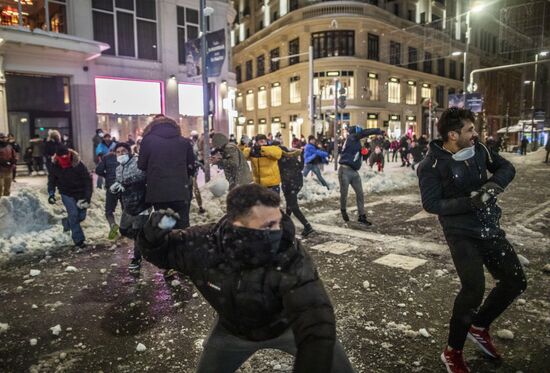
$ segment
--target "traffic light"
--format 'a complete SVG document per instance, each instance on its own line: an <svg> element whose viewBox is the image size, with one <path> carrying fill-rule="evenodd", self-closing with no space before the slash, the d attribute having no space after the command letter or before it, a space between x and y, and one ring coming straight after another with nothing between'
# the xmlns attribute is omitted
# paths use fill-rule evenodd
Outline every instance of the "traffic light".
<svg viewBox="0 0 550 373"><path fill-rule="evenodd" d="M338 104L339 108L344 109L346 106L346 98L345 93L346 95L346 89L342 87L342 88L339 89L339 93L340 95L338 98Z"/></svg>

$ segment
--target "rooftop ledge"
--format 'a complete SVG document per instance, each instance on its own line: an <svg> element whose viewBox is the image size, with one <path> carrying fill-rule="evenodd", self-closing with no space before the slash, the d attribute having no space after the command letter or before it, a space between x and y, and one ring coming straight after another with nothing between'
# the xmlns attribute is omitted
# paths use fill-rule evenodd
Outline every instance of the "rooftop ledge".
<svg viewBox="0 0 550 373"><path fill-rule="evenodd" d="M25 27L17 26L0 26L0 52L4 49L7 44L15 44L36 46L56 49L84 54L86 60L91 60L101 55L102 52L110 48L108 44L78 37L61 33L50 32L39 29L31 30Z"/></svg>

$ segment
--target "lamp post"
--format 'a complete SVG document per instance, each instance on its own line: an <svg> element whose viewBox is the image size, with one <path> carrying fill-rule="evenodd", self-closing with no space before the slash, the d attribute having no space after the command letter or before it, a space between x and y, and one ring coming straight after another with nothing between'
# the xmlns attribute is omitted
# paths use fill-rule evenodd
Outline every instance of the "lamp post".
<svg viewBox="0 0 550 373"><path fill-rule="evenodd" d="M535 130L534 132L535 122L534 118L535 116L535 100L536 86L538 71L538 64L539 56L545 57L550 53L547 51L543 51L535 55L534 78L532 82L531 101L531 133L532 151L536 150L538 146L538 142L535 138Z"/></svg>
<svg viewBox="0 0 550 373"><path fill-rule="evenodd" d="M214 11L212 7L206 7L206 0L200 0L200 28L202 33L201 36L201 73L203 92L203 133L204 139L203 156L204 164L205 182L210 182L210 169L208 160L210 156L209 135L209 100L208 83L207 60L206 62L207 54L206 25L206 17L212 15Z"/></svg>
<svg viewBox="0 0 550 373"><path fill-rule="evenodd" d="M466 41L465 50L463 56L464 71L463 72L464 76L463 77L464 82L463 85L463 91L464 93L473 91L472 87L470 87L470 82L468 78L468 72L467 74L468 67L467 63L468 59L467 59L469 51L471 29L470 24L470 15L472 12L476 13L482 10L486 5L480 4L473 7L466 12Z"/></svg>

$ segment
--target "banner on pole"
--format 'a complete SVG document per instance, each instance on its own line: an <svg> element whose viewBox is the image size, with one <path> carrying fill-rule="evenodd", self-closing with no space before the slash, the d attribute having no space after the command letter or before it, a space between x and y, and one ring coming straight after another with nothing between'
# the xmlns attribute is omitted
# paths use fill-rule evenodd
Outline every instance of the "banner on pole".
<svg viewBox="0 0 550 373"><path fill-rule="evenodd" d="M221 29L216 31L206 34L207 50L206 64L207 74L208 77L216 77L220 75L223 64L225 60L226 51L225 40L225 29ZM201 38L190 40L185 43L186 63L186 70L188 78L201 75Z"/></svg>

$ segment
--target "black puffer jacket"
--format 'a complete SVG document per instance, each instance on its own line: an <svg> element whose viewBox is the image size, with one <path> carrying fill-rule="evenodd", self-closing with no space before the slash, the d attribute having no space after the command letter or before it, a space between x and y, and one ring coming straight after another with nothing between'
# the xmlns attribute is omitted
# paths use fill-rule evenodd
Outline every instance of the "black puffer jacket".
<svg viewBox="0 0 550 373"><path fill-rule="evenodd" d="M70 167L61 169L55 156L53 158L53 163L48 178L48 194L54 195L56 187L59 191L59 193L72 197L77 200L83 199L90 202L93 190L92 178L87 168L80 160L79 154L72 150L69 150L72 158L72 163Z"/></svg>
<svg viewBox="0 0 550 373"><path fill-rule="evenodd" d="M490 239L504 234L499 225L501 211L495 200L491 200L483 210L477 210L471 205L470 195L472 191L477 191L488 181L492 181L504 188L511 182L515 175L515 170L512 164L480 143L476 144L474 157L465 161L454 161L451 153L443 148L441 140L433 140L429 146L429 151L426 157L420 164L417 172L418 176L423 206L426 211L438 215L445 235L463 235L480 239ZM487 174L488 171L493 175L489 179Z"/></svg>
<svg viewBox="0 0 550 373"><path fill-rule="evenodd" d="M183 201L191 201L191 176L195 171L195 158L191 142L183 137L179 127L175 121L166 117L160 117L151 122L144 131L143 139L140 147L138 165L139 169L146 172L147 190L146 198L148 203Z"/></svg>
<svg viewBox="0 0 550 373"><path fill-rule="evenodd" d="M138 159L138 155L132 155L128 161L124 164L119 164L116 170L116 181L120 183L125 189L121 194L121 199L124 212L130 215L134 216L139 214L150 206L146 202L146 174L137 167Z"/></svg>
<svg viewBox="0 0 550 373"><path fill-rule="evenodd" d="M105 178L105 182L107 189L116 181L116 170L118 166L117 156L113 153L108 153L107 155L103 156L101 160L98 164L95 170L96 174Z"/></svg>
<svg viewBox="0 0 550 373"><path fill-rule="evenodd" d="M281 146L283 153L282 157L278 161L281 178L282 189L284 194L297 193L303 188L303 176L302 172L304 167L304 163L301 150L290 150L285 147Z"/></svg>
<svg viewBox="0 0 550 373"><path fill-rule="evenodd" d="M142 230L138 238L138 245L145 259L162 268L173 268L187 275L218 314L220 323L233 334L246 340L261 341L277 337L290 327L293 331L298 349L295 364L295 372L308 373L330 372L335 338L335 320L332 305L310 257L295 238L294 226L290 218L283 214L283 239L278 253L259 264L253 265L254 260L243 256L239 245L233 245L231 237L226 234L230 223L223 218L219 223L192 227L174 232L163 242L148 242Z"/></svg>

